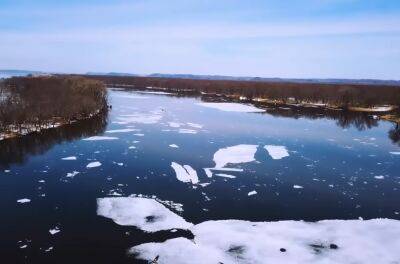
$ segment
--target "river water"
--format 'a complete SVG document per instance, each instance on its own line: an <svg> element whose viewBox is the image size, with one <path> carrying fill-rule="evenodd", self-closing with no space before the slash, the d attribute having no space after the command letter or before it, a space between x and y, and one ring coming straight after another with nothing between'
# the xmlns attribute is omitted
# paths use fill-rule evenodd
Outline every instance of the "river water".
<svg viewBox="0 0 400 264"><path fill-rule="evenodd" d="M270 221L293 220L317 221L328 219L388 218L400 220L400 163L399 130L391 123L377 120L374 116L339 113L325 113L321 109L295 110L285 107L269 109L265 112L253 107L229 103L206 102L197 98L158 93L128 92L110 88L109 97L112 108L106 116L37 134L0 142L0 208L2 216L0 228L0 252L6 263L140 263L126 252L130 247L150 242L162 242L169 238L191 236L185 231L147 233L134 226L117 224L113 220L98 214L98 198L136 196L151 197L160 201L169 201L167 207L186 220L195 224L210 220L235 219L253 221Z"/></svg>

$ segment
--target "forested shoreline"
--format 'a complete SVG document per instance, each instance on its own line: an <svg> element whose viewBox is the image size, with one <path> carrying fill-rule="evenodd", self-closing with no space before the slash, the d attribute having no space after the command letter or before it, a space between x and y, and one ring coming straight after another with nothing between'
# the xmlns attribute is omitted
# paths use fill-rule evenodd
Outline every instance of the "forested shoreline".
<svg viewBox="0 0 400 264"><path fill-rule="evenodd" d="M341 108L358 107L363 107L367 108L377 106L388 105L396 107L400 107L400 87L396 86L382 85L340 84L316 84L312 83L308 84L300 83L241 81L219 80L208 80L148 77L116 76L110 76L95 75L86 77L104 82L107 86L124 87L127 89L148 89L169 91L179 93L219 95L219 94L236 98L242 98L246 100L253 101L268 100L268 102L285 103L295 103L302 104L311 103L324 105Z"/></svg>
<svg viewBox="0 0 400 264"><path fill-rule="evenodd" d="M89 118L107 109L107 90L104 84L100 81L81 77L65 76L42 76L38 77L15 77L4 80L0 82L0 138L8 137L40 131L47 128L51 128Z"/></svg>

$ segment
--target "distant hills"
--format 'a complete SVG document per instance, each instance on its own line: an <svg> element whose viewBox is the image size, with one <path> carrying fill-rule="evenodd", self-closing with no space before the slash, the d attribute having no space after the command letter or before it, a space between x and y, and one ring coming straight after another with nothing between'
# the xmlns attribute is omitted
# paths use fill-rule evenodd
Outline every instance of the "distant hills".
<svg viewBox="0 0 400 264"><path fill-rule="evenodd" d="M142 75L129 73L113 72L103 73L105 72L87 72L86 75L114 76L123 77L123 76L132 77L144 77L167 78L187 79L208 80L220 80L243 81L268 82L283 82L311 84L315 83L318 84L351 84L374 85L387 85L400 86L400 80L387 80L365 79L335 79L337 78L327 79L311 78L307 79L289 78L275 78L253 77L240 77L220 75L205 75L183 74L169 74L155 73L147 75ZM40 71L18 70L0 70L0 78L5 78L13 76L41 75L52 74Z"/></svg>

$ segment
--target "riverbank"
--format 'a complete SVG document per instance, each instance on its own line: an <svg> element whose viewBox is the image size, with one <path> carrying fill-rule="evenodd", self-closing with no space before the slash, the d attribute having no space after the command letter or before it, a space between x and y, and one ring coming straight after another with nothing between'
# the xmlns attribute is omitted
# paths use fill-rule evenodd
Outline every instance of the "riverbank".
<svg viewBox="0 0 400 264"><path fill-rule="evenodd" d="M312 109L323 112L345 111L349 113L369 115L373 119L380 119L392 122L396 124L400 124L400 116L399 107L392 105L386 105L370 107L345 107L337 105L319 102L295 102L292 97L287 100L273 100L259 97L257 98L248 98L243 96L215 93L200 92L198 93L188 89L173 89L158 87L151 87L151 86L139 88L132 85L124 84L126 85L112 84L107 87L115 89L138 91L145 91L155 93L170 93L171 95L182 96L188 96L201 97L203 101L218 102L232 102L237 103L250 104L263 109L275 108L299 110L303 109L308 111Z"/></svg>

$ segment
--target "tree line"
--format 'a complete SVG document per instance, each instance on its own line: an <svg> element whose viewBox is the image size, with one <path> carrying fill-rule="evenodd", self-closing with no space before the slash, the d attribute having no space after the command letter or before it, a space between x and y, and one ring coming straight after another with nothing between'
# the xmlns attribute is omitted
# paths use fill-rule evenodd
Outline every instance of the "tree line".
<svg viewBox="0 0 400 264"><path fill-rule="evenodd" d="M38 131L43 128L51 127L57 124L64 124L87 118L107 109L107 90L104 84L100 81L81 77L65 76L42 76L40 77L15 77L4 80L0 83L0 133L14 132L17 133L27 133L31 131Z"/></svg>
<svg viewBox="0 0 400 264"><path fill-rule="evenodd" d="M380 105L391 105L400 106L400 86L378 85L348 84L329 84L278 82L239 81L229 80L205 80L183 79L168 78L120 76L87 76L90 78L103 81L108 86L125 86L137 89L144 89L147 87L160 88L175 92L193 93L197 94L204 93L243 96L249 99L262 98L278 101L282 103L292 102L303 103L322 103L345 108L350 106L369 107Z"/></svg>

